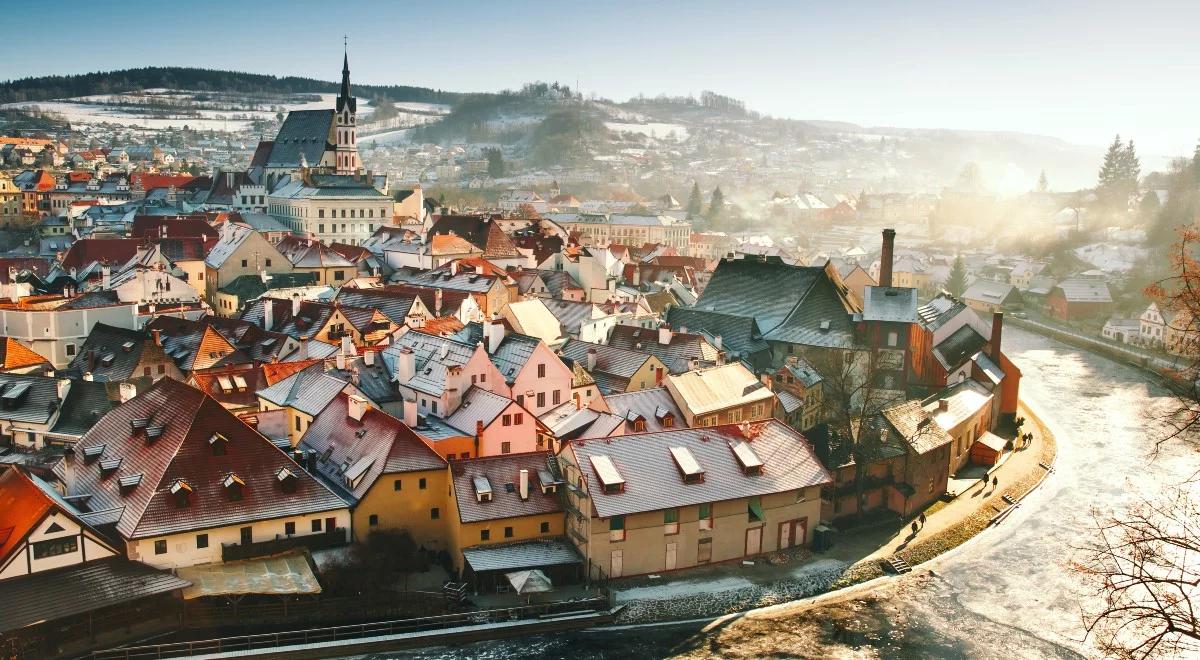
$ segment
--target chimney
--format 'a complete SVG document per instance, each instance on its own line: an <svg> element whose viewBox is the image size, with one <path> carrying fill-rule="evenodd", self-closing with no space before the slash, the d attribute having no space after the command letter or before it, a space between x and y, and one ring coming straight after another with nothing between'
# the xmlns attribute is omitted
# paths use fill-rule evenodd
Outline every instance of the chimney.
<svg viewBox="0 0 1200 660"><path fill-rule="evenodd" d="M949 403L948 399L943 398L938 400L938 408L939 412L945 412L949 410Z"/></svg>
<svg viewBox="0 0 1200 660"><path fill-rule="evenodd" d="M294 293L292 299L292 316L295 317L299 316L300 312L301 304L301 299L299 293Z"/></svg>
<svg viewBox="0 0 1200 660"><path fill-rule="evenodd" d="M375 362L375 351L370 350L366 350L363 354L363 364L369 367L374 366Z"/></svg>
<svg viewBox="0 0 1200 660"><path fill-rule="evenodd" d="M894 229L889 228L882 231L882 248L880 260L879 280L878 285L884 287L892 287L892 272L894 256L894 242L896 233Z"/></svg>
<svg viewBox="0 0 1200 660"><path fill-rule="evenodd" d="M773 380L771 374L767 373L763 373L760 378L761 381L766 388L767 389L773 391Z"/></svg>
<svg viewBox="0 0 1200 660"><path fill-rule="evenodd" d="M718 351L723 351L723 340L721 335L715 335L713 344Z"/></svg>
<svg viewBox="0 0 1200 660"><path fill-rule="evenodd" d="M94 371L96 364L96 353L94 349L89 349L86 353L86 357L87 371Z"/></svg>
<svg viewBox="0 0 1200 660"><path fill-rule="evenodd" d="M487 349L489 354L494 354L505 336L505 331L503 319L495 318L488 323L486 328L487 336Z"/></svg>
<svg viewBox="0 0 1200 660"><path fill-rule="evenodd" d="M443 293L442 289L435 289L434 292L434 316L439 318L442 316L443 298Z"/></svg>
<svg viewBox="0 0 1200 660"><path fill-rule="evenodd" d="M109 290L111 285L111 268L106 264L101 266L101 278L102 280L101 285L103 290Z"/></svg>
<svg viewBox="0 0 1200 660"><path fill-rule="evenodd" d="M1001 348L1003 327L1003 312L995 311L992 316L992 322L989 357L998 367L1000 363Z"/></svg>
<svg viewBox="0 0 1200 660"><path fill-rule="evenodd" d="M160 328L151 329L151 333L153 341L157 346L162 346L162 332Z"/></svg>
<svg viewBox="0 0 1200 660"><path fill-rule="evenodd" d="M75 494L76 488L76 469L74 447L69 444L64 447L63 454L63 471L64 495L69 497Z"/></svg>
<svg viewBox="0 0 1200 660"><path fill-rule="evenodd" d="M274 324L273 312L274 308L274 300L269 298L264 298L263 321L263 330L269 331L273 328Z"/></svg>
<svg viewBox="0 0 1200 660"><path fill-rule="evenodd" d="M475 274L480 276L484 275L484 266L481 264L475 266Z"/></svg>
<svg viewBox="0 0 1200 660"><path fill-rule="evenodd" d="M336 368L339 370L346 370L346 356L344 352L339 351L335 357Z"/></svg>
<svg viewBox="0 0 1200 660"><path fill-rule="evenodd" d="M415 398L411 400L404 398L402 400L402 420L406 426L413 428L417 427L419 422L418 420L417 403Z"/></svg>
<svg viewBox="0 0 1200 660"><path fill-rule="evenodd" d="M594 371L596 367L598 355L597 349L593 348L588 349L586 366L588 371Z"/></svg>
<svg viewBox="0 0 1200 660"><path fill-rule="evenodd" d="M88 371L83 373L82 377L84 381L92 382L94 379L93 373L90 371Z"/></svg>
<svg viewBox="0 0 1200 660"><path fill-rule="evenodd" d="M521 469L519 472L519 493L521 501L528 500L529 496L529 473L527 469Z"/></svg>
<svg viewBox="0 0 1200 660"><path fill-rule="evenodd" d="M266 270L262 269L260 272L260 278L264 285L268 283L270 279Z"/></svg>
<svg viewBox="0 0 1200 660"><path fill-rule="evenodd" d="M460 265L458 261L459 260L455 260L450 263L450 270L452 275L455 276L459 274Z"/></svg>
<svg viewBox="0 0 1200 660"><path fill-rule="evenodd" d="M122 382L119 386L119 392L120 402L123 403L128 401L136 396L137 392L136 385L130 382Z"/></svg>
<svg viewBox="0 0 1200 660"><path fill-rule="evenodd" d="M641 281L640 273L640 269L639 265L635 264L633 270L632 284L635 288L640 287Z"/></svg>
<svg viewBox="0 0 1200 660"><path fill-rule="evenodd" d="M65 398L69 390L72 380L64 378L65 379L58 379L56 383L56 393L57 397L60 401Z"/></svg>
<svg viewBox="0 0 1200 660"><path fill-rule="evenodd" d="M348 398L348 417L357 422L361 422L369 406L366 399L357 395L350 395Z"/></svg>
<svg viewBox="0 0 1200 660"><path fill-rule="evenodd" d="M356 354L356 349L352 342L350 335L347 334L342 336L341 340L340 353L345 356L352 356Z"/></svg>
<svg viewBox="0 0 1200 660"><path fill-rule="evenodd" d="M397 354L395 371L396 381L402 384L408 383L415 374L415 356L411 348L407 347L403 347Z"/></svg>
<svg viewBox="0 0 1200 660"><path fill-rule="evenodd" d="M664 323L659 326L658 337L658 343L665 346L670 344L673 338L673 334L669 325Z"/></svg>

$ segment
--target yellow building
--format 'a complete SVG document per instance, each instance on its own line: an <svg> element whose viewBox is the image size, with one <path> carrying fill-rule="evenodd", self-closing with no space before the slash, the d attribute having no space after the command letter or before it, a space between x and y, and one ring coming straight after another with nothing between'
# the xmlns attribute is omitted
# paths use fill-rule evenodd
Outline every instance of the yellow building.
<svg viewBox="0 0 1200 660"><path fill-rule="evenodd" d="M353 385L325 373L325 364L318 363L304 369L257 392L260 411L268 411L282 409L287 410L287 427L289 439L293 447L297 445L301 438L314 422L315 418L331 404L339 394L356 395L365 398L361 391Z"/></svg>
<svg viewBox="0 0 1200 660"><path fill-rule="evenodd" d="M689 426L712 426L768 419L774 414L776 402L775 394L740 362L691 371L667 377L666 387L683 413Z"/></svg>
<svg viewBox="0 0 1200 660"><path fill-rule="evenodd" d="M532 542L541 547L570 547L562 538L564 531L564 513L558 490L559 484L551 452L529 452L456 461L450 463L452 505L456 510L456 520L450 532L450 553L454 568L467 581L474 583L477 589L488 590L503 582L503 576L496 573L501 562L503 571L529 569L560 571L538 564L535 557L530 557L528 565L520 565L521 549L535 546L521 545ZM579 566L577 562L567 572L574 572ZM571 550L568 559L576 555Z"/></svg>
<svg viewBox="0 0 1200 660"><path fill-rule="evenodd" d="M365 397L340 392L315 418L302 437L298 448L304 451L308 468L320 474L331 487L352 502L352 518L356 540L363 541L372 530L399 530L408 532L419 547L434 551L447 549L448 532L452 527L447 501L449 475L445 460L401 421L373 407Z"/></svg>

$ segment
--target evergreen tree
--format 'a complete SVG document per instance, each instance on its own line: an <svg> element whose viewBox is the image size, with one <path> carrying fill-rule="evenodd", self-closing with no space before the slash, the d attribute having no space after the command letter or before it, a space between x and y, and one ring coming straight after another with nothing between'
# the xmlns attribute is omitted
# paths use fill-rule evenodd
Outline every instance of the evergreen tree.
<svg viewBox="0 0 1200 660"><path fill-rule="evenodd" d="M956 298L960 297L967 288L967 274L965 265L960 255L956 257L946 281L943 285L943 288Z"/></svg>
<svg viewBox="0 0 1200 660"><path fill-rule="evenodd" d="M488 175L492 178L502 178L505 173L505 164L503 160L502 154L499 149L491 148L486 151L488 163Z"/></svg>
<svg viewBox="0 0 1200 660"><path fill-rule="evenodd" d="M1037 182L1036 187L1037 192L1041 193L1045 193L1049 190L1049 186L1047 176L1045 170L1042 170L1039 177Z"/></svg>
<svg viewBox="0 0 1200 660"><path fill-rule="evenodd" d="M698 182L694 181L687 205L687 212L689 216L697 217L701 215L703 208L702 194L698 185Z"/></svg>
<svg viewBox="0 0 1200 660"><path fill-rule="evenodd" d="M1131 139L1122 153L1121 158L1121 168L1122 182L1130 193L1136 192L1140 176L1140 162L1137 156L1133 140Z"/></svg>
<svg viewBox="0 0 1200 660"><path fill-rule="evenodd" d="M1098 174L1098 190L1105 191L1111 190L1119 184L1121 173L1121 165L1123 146L1119 133L1107 150L1101 167Z"/></svg>
<svg viewBox="0 0 1200 660"><path fill-rule="evenodd" d="M717 220L725 210L725 203L724 196L720 188L716 187L712 193L709 207L708 218L711 222Z"/></svg>

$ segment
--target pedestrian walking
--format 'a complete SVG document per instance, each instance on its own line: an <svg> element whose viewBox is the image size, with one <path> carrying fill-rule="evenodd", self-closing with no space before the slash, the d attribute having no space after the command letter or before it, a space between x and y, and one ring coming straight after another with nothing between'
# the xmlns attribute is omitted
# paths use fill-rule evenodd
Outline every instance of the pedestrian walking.
<svg viewBox="0 0 1200 660"><path fill-rule="evenodd" d="M918 524L915 520L911 524L912 535L916 535L918 531Z"/></svg>
<svg viewBox="0 0 1200 660"><path fill-rule="evenodd" d="M992 482L993 488L993 490L997 488L998 486L998 478L997 476L993 476Z"/></svg>
<svg viewBox="0 0 1200 660"><path fill-rule="evenodd" d="M919 516L920 527L922 528L925 526L926 522L926 517L924 513L922 512Z"/></svg>

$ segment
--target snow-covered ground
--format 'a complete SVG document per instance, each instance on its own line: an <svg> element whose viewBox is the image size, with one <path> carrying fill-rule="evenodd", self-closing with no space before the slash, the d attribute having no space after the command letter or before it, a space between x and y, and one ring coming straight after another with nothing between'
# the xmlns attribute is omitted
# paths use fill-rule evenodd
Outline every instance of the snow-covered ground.
<svg viewBox="0 0 1200 660"><path fill-rule="evenodd" d="M1145 258L1149 252L1144 248L1135 246L1104 243L1096 243L1083 246L1074 250L1076 256L1103 271L1110 273L1120 273L1130 271L1139 260Z"/></svg>
<svg viewBox="0 0 1200 660"><path fill-rule="evenodd" d="M636 133L657 139L668 139L674 134L675 139L682 141L687 139L689 134L687 127L680 124L660 123L647 123L605 122L605 126L610 130L619 133Z"/></svg>

